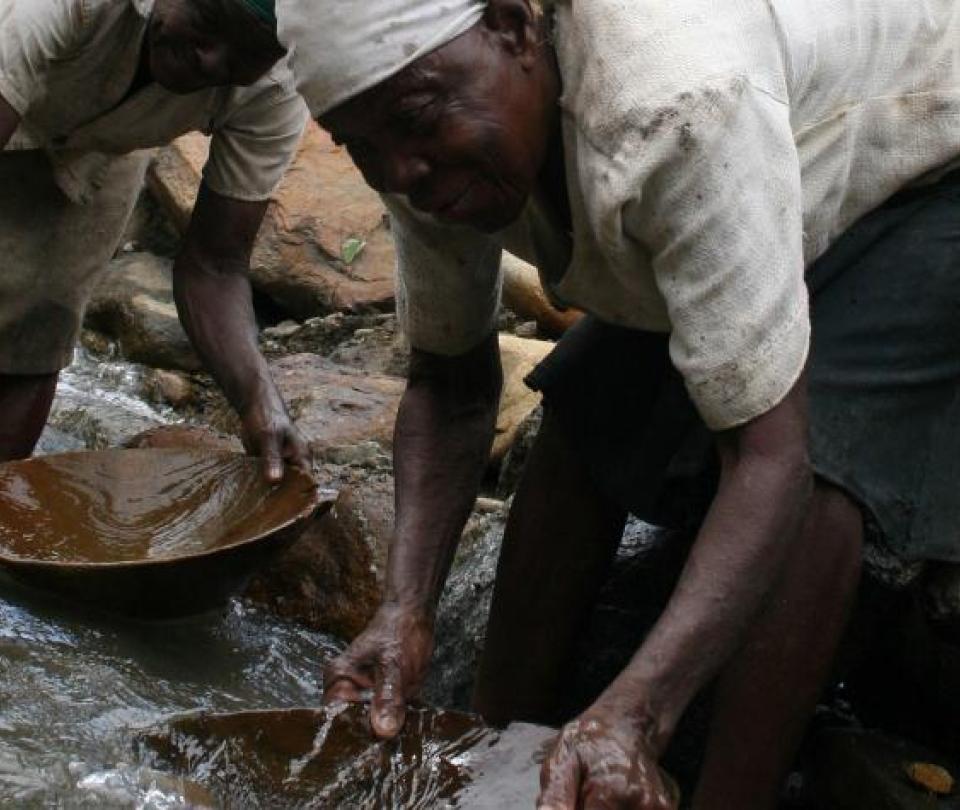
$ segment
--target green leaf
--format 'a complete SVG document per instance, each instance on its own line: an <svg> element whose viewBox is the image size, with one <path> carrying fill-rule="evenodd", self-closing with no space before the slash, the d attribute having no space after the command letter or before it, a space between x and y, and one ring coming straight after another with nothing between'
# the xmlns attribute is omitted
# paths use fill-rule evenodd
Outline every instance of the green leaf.
<svg viewBox="0 0 960 810"><path fill-rule="evenodd" d="M362 252L367 243L362 239L351 237L344 241L341 248L341 259L348 265L352 264Z"/></svg>

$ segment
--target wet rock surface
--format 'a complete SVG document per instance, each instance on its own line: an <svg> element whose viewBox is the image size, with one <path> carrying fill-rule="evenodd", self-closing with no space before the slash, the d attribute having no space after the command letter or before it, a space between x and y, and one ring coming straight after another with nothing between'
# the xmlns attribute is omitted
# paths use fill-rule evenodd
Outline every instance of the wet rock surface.
<svg viewBox="0 0 960 810"><path fill-rule="evenodd" d="M202 366L179 321L173 297L170 269L171 262L146 253L130 253L122 255L113 261L110 270L95 291L86 311L85 325L116 340L123 356L130 361L162 369L199 370Z"/></svg>
<svg viewBox="0 0 960 810"><path fill-rule="evenodd" d="M913 743L881 733L852 730L834 730L821 733L816 741L815 769L812 775L814 794L819 807L835 810L953 810L960 810L960 796L954 794L954 787L950 783L960 771L957 764L935 751ZM949 788L937 792L930 788Z"/></svg>
<svg viewBox="0 0 960 810"><path fill-rule="evenodd" d="M373 616L382 598L388 544L393 525L393 485L389 477L363 479L355 473L346 475L346 483L338 481L339 495L330 513L314 522L291 548L263 570L248 587L245 595L254 602L268 607L276 614L347 640L359 634Z"/></svg>

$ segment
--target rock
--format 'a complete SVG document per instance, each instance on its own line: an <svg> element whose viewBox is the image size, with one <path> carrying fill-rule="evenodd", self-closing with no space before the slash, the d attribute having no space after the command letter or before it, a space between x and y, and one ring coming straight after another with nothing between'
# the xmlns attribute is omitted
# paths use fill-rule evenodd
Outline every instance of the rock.
<svg viewBox="0 0 960 810"><path fill-rule="evenodd" d="M196 394L190 377L182 373L159 369L155 369L150 372L145 381L145 390L149 398L153 401L160 404L167 404L177 409L183 409L194 401Z"/></svg>
<svg viewBox="0 0 960 810"><path fill-rule="evenodd" d="M138 449L171 449L176 448L207 449L213 452L243 452L242 444L234 437L224 436L207 427L177 424L158 427L141 432L124 442L123 447Z"/></svg>
<svg viewBox="0 0 960 810"><path fill-rule="evenodd" d="M575 309L559 310L552 304L543 289L537 269L509 253L504 252L502 261L503 281L503 304L523 319L535 321L541 334L548 337L558 338L571 326L581 318L583 313Z"/></svg>
<svg viewBox="0 0 960 810"><path fill-rule="evenodd" d="M405 386L403 380L383 375L369 374L339 365L314 354L297 354L271 361L271 371L296 423L308 441L314 458L322 461L337 457L344 449L371 442L389 452L398 405Z"/></svg>
<svg viewBox="0 0 960 810"><path fill-rule="evenodd" d="M817 806L837 810L921 810L934 806L942 810L957 810L960 806L960 797L932 799L928 791L919 789L911 782L904 770L905 765L916 762L935 764L948 770L954 766L935 752L906 740L876 732L831 729L818 734L812 745L815 756L813 787Z"/></svg>
<svg viewBox="0 0 960 810"><path fill-rule="evenodd" d="M501 498L506 498L513 494L519 485L526 463L542 424L543 408L539 405L519 424L514 441L505 455L500 470L497 482L496 493Z"/></svg>
<svg viewBox="0 0 960 810"><path fill-rule="evenodd" d="M955 785L955 779L947 769L940 766L924 762L911 762L904 766L905 773L913 785L926 792L939 796L947 796L953 793Z"/></svg>
<svg viewBox="0 0 960 810"><path fill-rule="evenodd" d="M379 462L390 453L397 410L406 385L405 380L391 375L365 372L315 354L301 353L277 358L270 361L271 372L296 423L309 442L315 459L338 464ZM501 337L504 384L491 458L498 462L514 440L523 421L538 405L541 396L526 387L523 379L540 359L550 351L552 344L544 341L526 340L506 335ZM239 428L236 416L222 400L210 416L211 424L219 430L237 433ZM368 332L358 339L373 338ZM376 444L382 452L370 446Z"/></svg>
<svg viewBox="0 0 960 810"><path fill-rule="evenodd" d="M423 696L430 704L469 710L477 667L482 653L493 588L508 507L504 503L499 509L472 516L457 551L439 606L436 625L436 647Z"/></svg>
<svg viewBox="0 0 960 810"><path fill-rule="evenodd" d="M144 253L124 254L111 263L110 271L95 291L86 311L85 325L117 340L124 358L158 368L198 371L202 366L180 324L173 298L169 261Z"/></svg>
<svg viewBox="0 0 960 810"><path fill-rule="evenodd" d="M393 306L395 257L384 208L378 195L368 188L344 149L334 145L327 134L311 123L298 154L275 195L264 221L251 263L251 279L255 288L269 297L285 312L299 320L337 310L355 311L386 310ZM200 135L187 135L162 151L148 174L149 187L182 233L190 218L208 148L208 140Z"/></svg>
<svg viewBox="0 0 960 810"><path fill-rule="evenodd" d="M45 455L85 450L86 446L83 441L48 424L44 429L36 446L33 455Z"/></svg>
<svg viewBox="0 0 960 810"><path fill-rule="evenodd" d="M395 314L372 314L356 315L338 312L326 316L308 319L300 325L290 320L262 331L262 347L265 353L274 356L302 352L319 353L337 363L367 372L406 377L409 349L398 329Z"/></svg>
<svg viewBox="0 0 960 810"><path fill-rule="evenodd" d="M501 461L514 441L524 421L539 406L541 395L526 386L524 379L543 358L552 351L554 344L546 341L525 339L510 335L501 335L499 340L504 381L492 454L494 460Z"/></svg>
<svg viewBox="0 0 960 810"><path fill-rule="evenodd" d="M297 542L252 581L245 596L283 617L347 640L354 638L369 622L381 602L388 542L393 528L393 486L390 477L355 476L349 483L339 485L339 496L331 512L311 525Z"/></svg>

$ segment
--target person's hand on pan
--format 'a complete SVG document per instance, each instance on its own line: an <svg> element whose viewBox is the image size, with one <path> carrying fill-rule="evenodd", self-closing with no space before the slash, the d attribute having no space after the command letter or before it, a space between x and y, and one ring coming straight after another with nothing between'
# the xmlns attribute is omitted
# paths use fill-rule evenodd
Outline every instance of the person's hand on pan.
<svg viewBox="0 0 960 810"><path fill-rule="evenodd" d="M310 468L310 457L308 445L290 417L279 395L274 394L253 400L242 416L242 441L247 452L262 459L264 475L270 483L278 483L283 479L285 462L308 472Z"/></svg>
<svg viewBox="0 0 960 810"><path fill-rule="evenodd" d="M390 739L400 733L405 721L407 702L419 695L433 651L434 639L433 619L422 610L386 603L379 610L364 632L353 641L349 648L328 666L324 675L324 702L328 704L339 702L360 702L370 698L370 721L374 734L381 739Z"/></svg>
<svg viewBox="0 0 960 810"><path fill-rule="evenodd" d="M675 784L658 768L657 759L643 731L620 708L595 705L562 729L541 771L541 791L537 806L538 810L677 810L678 800Z"/></svg>

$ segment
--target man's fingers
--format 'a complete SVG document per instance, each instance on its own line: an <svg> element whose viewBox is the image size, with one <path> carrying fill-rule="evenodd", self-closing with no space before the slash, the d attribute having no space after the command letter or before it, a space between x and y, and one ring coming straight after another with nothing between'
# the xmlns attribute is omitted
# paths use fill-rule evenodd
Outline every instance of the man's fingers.
<svg viewBox="0 0 960 810"><path fill-rule="evenodd" d="M323 694L323 700L324 704L340 703L345 702L362 702L365 690L349 679L344 678L340 678L326 685Z"/></svg>
<svg viewBox="0 0 960 810"><path fill-rule="evenodd" d="M543 766L541 773L541 790L537 806L537 810L576 810L581 777L580 761L575 749L569 742L565 731L558 740L552 753Z"/></svg>
<svg viewBox="0 0 960 810"><path fill-rule="evenodd" d="M268 433L262 437L259 448L264 476L269 483L278 483L283 480L284 467L279 436L273 433Z"/></svg>
<svg viewBox="0 0 960 810"><path fill-rule="evenodd" d="M304 472L311 472L311 460L309 448L306 442L296 427L291 426L287 436L284 451L284 458L293 466Z"/></svg>
<svg viewBox="0 0 960 810"><path fill-rule="evenodd" d="M395 661L383 662L378 672L371 707L371 724L376 736L382 739L391 739L399 733L405 721L406 703L405 693L401 668Z"/></svg>

